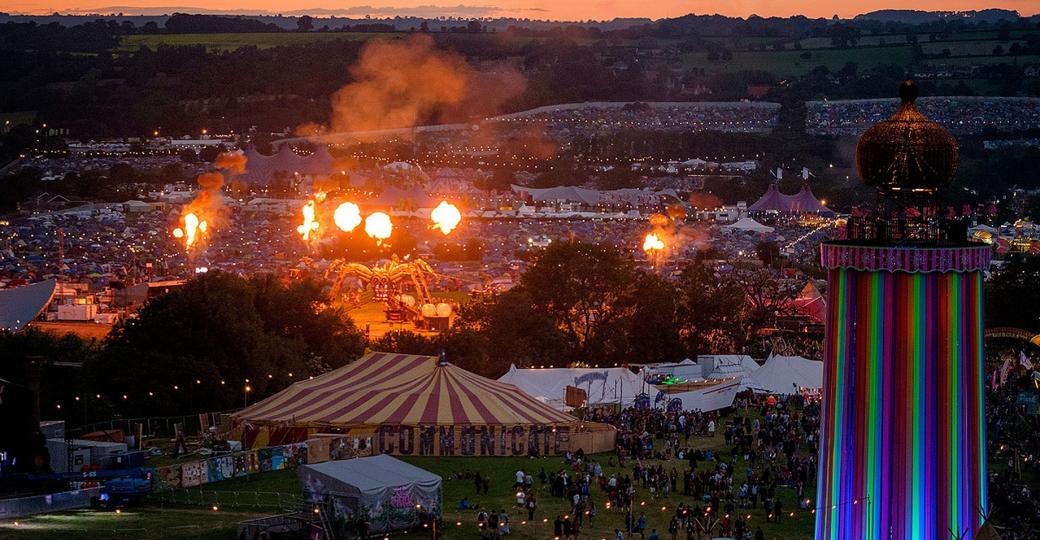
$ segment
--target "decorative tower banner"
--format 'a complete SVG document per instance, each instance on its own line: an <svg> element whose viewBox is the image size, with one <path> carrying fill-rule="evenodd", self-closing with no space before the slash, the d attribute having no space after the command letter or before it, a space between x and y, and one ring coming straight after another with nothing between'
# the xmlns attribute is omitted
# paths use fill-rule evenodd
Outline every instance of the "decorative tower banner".
<svg viewBox="0 0 1040 540"><path fill-rule="evenodd" d="M956 143L943 128L925 119L912 105L917 90L909 82L900 90L904 102L897 115L866 132L856 153L862 178L880 191L878 207L848 221L848 239L822 245L822 262L828 273L825 361L816 522L816 540L901 539L974 539L982 525L986 499L985 429L983 403L983 273L989 266L992 247L966 241L966 225L934 210L933 193L952 178L957 156Z"/></svg>

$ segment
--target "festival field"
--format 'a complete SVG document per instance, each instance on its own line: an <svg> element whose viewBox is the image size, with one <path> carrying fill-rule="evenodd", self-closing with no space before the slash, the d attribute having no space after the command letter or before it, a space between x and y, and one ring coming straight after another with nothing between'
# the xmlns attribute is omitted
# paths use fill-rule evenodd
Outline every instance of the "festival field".
<svg viewBox="0 0 1040 540"><path fill-rule="evenodd" d="M23 538L52 538L60 535L90 538L230 538L237 522L251 517L274 514L301 493L295 470L282 470L205 485L200 489L179 490L175 494L176 504L169 504L170 496L163 497L164 510L155 505L118 514L86 511L60 513L21 520L18 527ZM405 461L441 475L444 480L444 527L442 539L476 538L476 509L458 510L458 503L463 497L489 511L505 510L510 515L511 537L522 539L544 539L553 537L552 522L555 517L569 513L569 506L564 499L551 497L548 486L540 486L537 479L540 469L551 473L565 466L561 458L463 457L405 457ZM812 538L814 515L799 508L793 489L778 488L784 514L781 523L768 522L760 501L758 508L735 510L742 516L750 515L751 531L760 525L767 539L799 540ZM666 539L668 522L678 503L697 504L692 498L674 494L652 498L637 481L635 517L642 511L646 513L649 530L655 528ZM597 486L593 486L591 495L597 506L597 514L591 526L586 523L582 530L582 538L612 538L614 528L624 528L624 514L604 507L605 495ZM535 477L538 506L534 522L526 522L526 512L516 507L513 486L515 472L519 469L530 471ZM732 460L720 432L716 437L690 437L690 447L723 452L722 460ZM596 455L606 474L631 475L634 461L628 460L624 469L618 468L612 454ZM472 478L477 472L490 478L489 495L477 495ZM746 475L742 462L736 462L734 484L739 487ZM672 460L664 463L667 472L673 466L680 472L687 463ZM701 462L697 470L713 470L714 462ZM393 537L424 538L429 535L416 532ZM9 521L0 524L0 537L13 526ZM462 475L462 479L448 480L453 474ZM652 460L644 463L656 465L662 462ZM731 414L723 417L722 424L731 418ZM814 493L806 495L814 501Z"/></svg>

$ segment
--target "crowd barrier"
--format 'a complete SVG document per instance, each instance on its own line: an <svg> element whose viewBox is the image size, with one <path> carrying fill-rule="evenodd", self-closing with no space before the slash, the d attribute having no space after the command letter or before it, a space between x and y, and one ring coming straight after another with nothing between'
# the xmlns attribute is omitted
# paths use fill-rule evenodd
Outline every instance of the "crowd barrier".
<svg viewBox="0 0 1040 540"><path fill-rule="evenodd" d="M310 464L371 454L369 452L345 441L350 438L345 437L321 437L298 443L265 447L200 459L156 468L155 489L159 491L196 487L215 482L265 472L281 470L299 464Z"/></svg>
<svg viewBox="0 0 1040 540"><path fill-rule="evenodd" d="M0 520L9 519L32 515L89 507L91 498L98 495L100 488L83 489L28 497L7 499L0 499Z"/></svg>

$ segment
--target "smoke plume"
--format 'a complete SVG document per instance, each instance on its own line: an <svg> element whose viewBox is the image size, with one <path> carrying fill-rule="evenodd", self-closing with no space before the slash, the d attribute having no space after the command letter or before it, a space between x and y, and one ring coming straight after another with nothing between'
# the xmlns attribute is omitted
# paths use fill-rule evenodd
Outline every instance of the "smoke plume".
<svg viewBox="0 0 1040 540"><path fill-rule="evenodd" d="M366 131L412 127L428 123L459 121L497 112L505 101L518 95L524 88L524 78L513 69L500 65L487 72L477 72L457 53L436 49L432 39L425 35L416 35L402 41L371 41L364 48L358 61L350 70L352 81L333 94L331 99L332 111L329 128L333 132ZM304 125L297 131L309 135L321 130L315 125Z"/></svg>
<svg viewBox="0 0 1040 540"><path fill-rule="evenodd" d="M237 152L223 152L218 155L213 165L219 169L227 172L232 176L244 173L246 170L247 159L244 154Z"/></svg>
<svg viewBox="0 0 1040 540"><path fill-rule="evenodd" d="M199 175L197 180L200 190L194 200L185 208L184 213L192 212L203 218L209 226L218 228L225 224L228 216L228 209L225 204L221 191L224 184L224 176L218 172L209 172Z"/></svg>

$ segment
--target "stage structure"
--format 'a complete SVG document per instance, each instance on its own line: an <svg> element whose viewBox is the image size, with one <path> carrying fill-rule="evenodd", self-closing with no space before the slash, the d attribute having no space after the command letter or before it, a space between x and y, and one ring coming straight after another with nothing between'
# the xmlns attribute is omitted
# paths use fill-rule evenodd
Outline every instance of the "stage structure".
<svg viewBox="0 0 1040 540"><path fill-rule="evenodd" d="M453 307L447 303L435 303L429 289L429 281L440 277L424 260L402 261L396 255L382 265L376 264L369 266L340 259L333 262L325 272L325 278L331 280L331 297L340 298L348 279L355 278L371 289L375 300L384 302L387 322L414 322L417 327L440 331L449 328ZM405 285L411 285L415 296L402 293Z"/></svg>
<svg viewBox="0 0 1040 540"><path fill-rule="evenodd" d="M926 119L913 105L918 91L910 80L900 88L902 104L894 116L870 128L859 141L856 163L863 181L878 190L877 206L856 213L848 220L846 239L821 245L822 264L828 272L825 362L817 505L816 540L921 539L937 540L978 538L986 508L985 429L983 407L983 273L989 266L992 247L967 241L967 226L962 219L941 211L935 201L936 190L950 183L958 162L957 142L943 127Z"/></svg>

